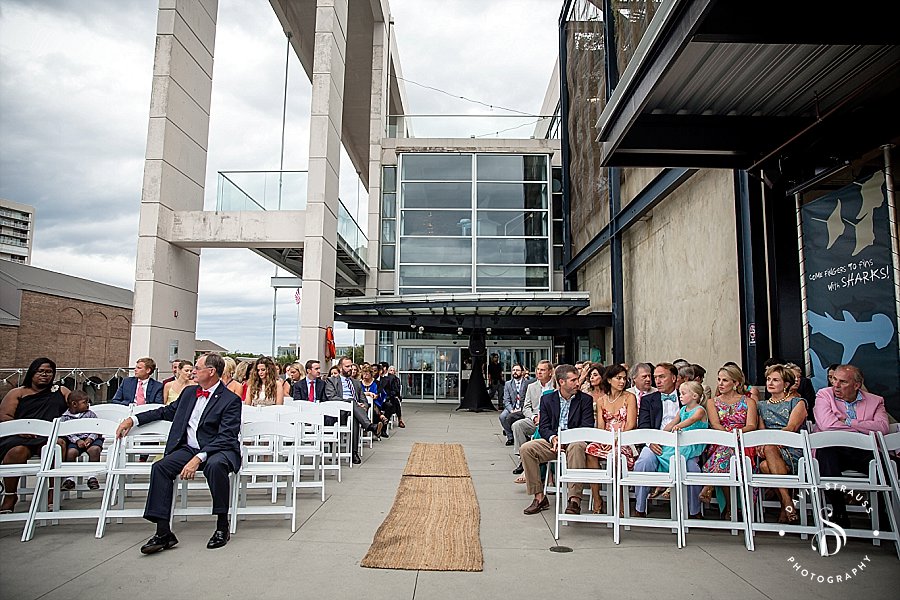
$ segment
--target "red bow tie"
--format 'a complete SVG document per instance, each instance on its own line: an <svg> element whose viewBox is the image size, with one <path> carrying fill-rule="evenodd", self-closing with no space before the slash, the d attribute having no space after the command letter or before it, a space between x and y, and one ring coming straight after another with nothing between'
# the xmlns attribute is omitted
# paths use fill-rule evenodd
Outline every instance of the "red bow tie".
<svg viewBox="0 0 900 600"><path fill-rule="evenodd" d="M197 398L201 398L201 397L205 398L209 398L210 394L210 392L198 388L196 394Z"/></svg>

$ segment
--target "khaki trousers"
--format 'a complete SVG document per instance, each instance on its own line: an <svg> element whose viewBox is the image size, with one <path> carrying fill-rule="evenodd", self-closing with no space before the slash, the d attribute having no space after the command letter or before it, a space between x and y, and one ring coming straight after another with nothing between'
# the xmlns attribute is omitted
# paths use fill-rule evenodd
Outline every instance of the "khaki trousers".
<svg viewBox="0 0 900 600"><path fill-rule="evenodd" d="M533 495L543 492L543 482L540 476L540 465L556 459L558 455L544 438L525 442L520 449L520 457L523 465L526 482L526 493ZM569 468L584 469L586 465L585 442L574 442L565 448L567 464ZM568 485L569 498L581 498L583 492L584 484L575 482Z"/></svg>

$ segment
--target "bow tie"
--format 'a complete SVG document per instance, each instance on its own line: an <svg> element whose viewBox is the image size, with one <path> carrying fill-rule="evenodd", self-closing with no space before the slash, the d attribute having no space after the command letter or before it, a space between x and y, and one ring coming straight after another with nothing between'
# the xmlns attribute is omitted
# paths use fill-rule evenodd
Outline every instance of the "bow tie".
<svg viewBox="0 0 900 600"><path fill-rule="evenodd" d="M202 389L198 388L196 393L196 397L199 398L209 398L210 396L210 392Z"/></svg>
<svg viewBox="0 0 900 600"><path fill-rule="evenodd" d="M662 401L666 401L677 402L677 393L674 392L669 394L663 393L661 393L661 397Z"/></svg>

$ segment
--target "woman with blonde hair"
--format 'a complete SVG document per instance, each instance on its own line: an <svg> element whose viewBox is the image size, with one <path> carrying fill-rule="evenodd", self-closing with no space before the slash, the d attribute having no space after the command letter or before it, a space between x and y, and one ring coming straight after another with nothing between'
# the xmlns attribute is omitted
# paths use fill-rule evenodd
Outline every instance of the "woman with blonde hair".
<svg viewBox="0 0 900 600"><path fill-rule="evenodd" d="M285 367L285 377L282 385L284 389L283 392L284 397L293 397L293 391L296 384L306 377L306 373L303 365L298 362L295 362Z"/></svg>
<svg viewBox="0 0 900 600"><path fill-rule="evenodd" d="M234 378L235 371L238 365L233 358L226 356L223 358L225 365L221 380L225 387L240 397L243 390L243 385Z"/></svg>
<svg viewBox="0 0 900 600"><path fill-rule="evenodd" d="M192 376L193 366L191 362L184 360L179 360L176 372L176 378L172 381L167 382L164 386L163 393L164 404L168 405L176 400L184 388L192 384Z"/></svg>
<svg viewBox="0 0 900 600"><path fill-rule="evenodd" d="M262 357L257 360L248 380L246 396L243 403L253 406L260 406L283 405L284 391L278 379L274 361L267 357Z"/></svg>

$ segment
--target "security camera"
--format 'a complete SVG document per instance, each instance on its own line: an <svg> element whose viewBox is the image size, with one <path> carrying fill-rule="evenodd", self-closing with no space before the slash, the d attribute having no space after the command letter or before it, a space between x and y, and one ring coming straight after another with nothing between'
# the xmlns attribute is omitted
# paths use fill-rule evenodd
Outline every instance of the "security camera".
<svg viewBox="0 0 900 600"><path fill-rule="evenodd" d="M457 329L457 333L458 335L462 335L464 330L463 329L462 327L458 327Z"/></svg>

